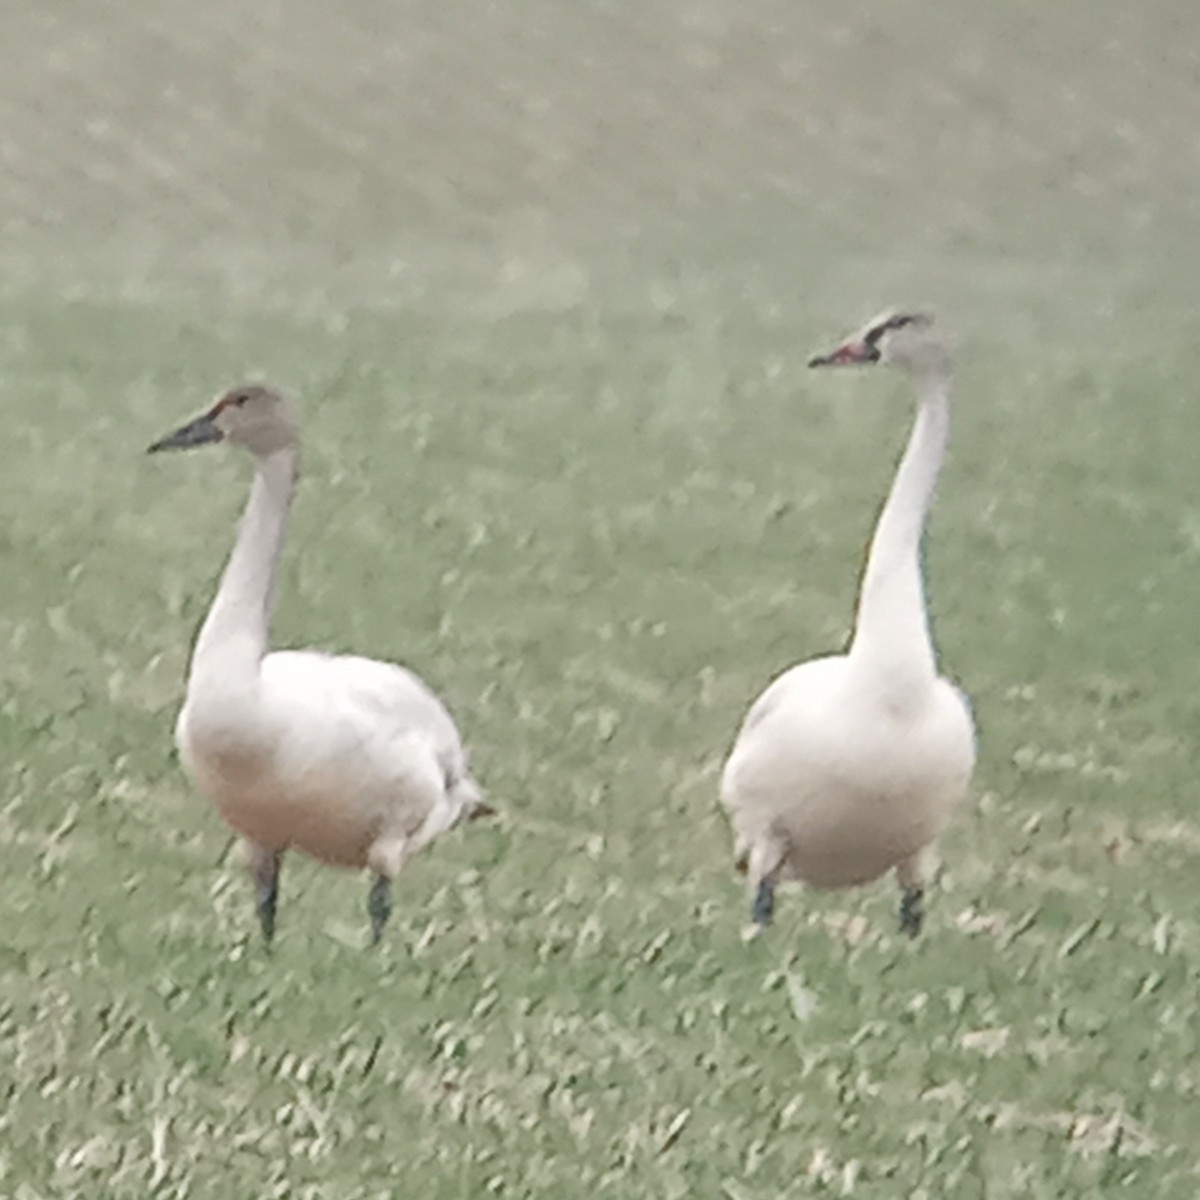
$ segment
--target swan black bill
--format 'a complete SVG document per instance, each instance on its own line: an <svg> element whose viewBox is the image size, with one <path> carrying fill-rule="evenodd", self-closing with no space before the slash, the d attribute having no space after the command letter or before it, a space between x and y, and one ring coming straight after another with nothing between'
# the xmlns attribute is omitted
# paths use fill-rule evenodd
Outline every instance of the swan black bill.
<svg viewBox="0 0 1200 1200"><path fill-rule="evenodd" d="M187 449L221 441L224 436L211 414L205 414L164 437L147 448L148 453L177 449Z"/></svg>
<svg viewBox="0 0 1200 1200"><path fill-rule="evenodd" d="M868 365L878 362L880 355L878 347L865 340L848 342L828 353L813 356L808 362L808 368L848 365Z"/></svg>

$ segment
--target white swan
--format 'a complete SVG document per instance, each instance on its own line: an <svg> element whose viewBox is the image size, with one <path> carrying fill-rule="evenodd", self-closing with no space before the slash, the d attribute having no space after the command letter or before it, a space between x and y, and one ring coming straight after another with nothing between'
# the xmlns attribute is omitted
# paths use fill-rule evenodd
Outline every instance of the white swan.
<svg viewBox="0 0 1200 1200"><path fill-rule="evenodd" d="M778 676L751 707L724 768L720 793L735 833L735 861L747 874L754 898L752 935L771 923L776 882L790 878L824 890L864 884L895 868L902 891L900 927L914 937L923 922L923 853L944 829L956 804L966 795L975 762L975 735L969 705L955 686L939 676L928 624L920 558L921 537L945 453L950 416L951 357L926 314L896 313L879 317L831 353L812 358L809 367L880 363L897 366L913 378L920 397L917 418L869 548L849 652L806 662Z"/></svg>
<svg viewBox="0 0 1200 1200"><path fill-rule="evenodd" d="M206 413L149 447L152 452L226 441L247 448L256 458L257 471L236 541L213 602L196 640L176 736L181 758L196 785L247 843L261 928L268 943L274 934L281 857L292 846L321 861L374 873L368 904L373 942L378 942L391 910L391 882L409 856L464 817L491 813L469 771L458 731L444 706L415 674L397 665L363 658L306 651L267 652L275 578L298 472L299 446L295 409L289 399L273 389L253 384L230 390Z"/></svg>

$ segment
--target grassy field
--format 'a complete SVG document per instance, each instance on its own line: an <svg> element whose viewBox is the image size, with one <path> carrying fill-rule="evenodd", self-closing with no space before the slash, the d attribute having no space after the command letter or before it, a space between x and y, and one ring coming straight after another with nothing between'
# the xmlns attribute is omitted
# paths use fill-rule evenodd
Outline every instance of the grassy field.
<svg viewBox="0 0 1200 1200"><path fill-rule="evenodd" d="M421 3L110 6L77 0L0 13L9 59L0 87L0 349L4 450L0 497L0 1197L674 1197L1045 1198L1106 1195L1191 1200L1200 1192L1200 835L1196 601L1200 579L1194 255L1200 240L1199 21L1189 0L1001 3L665 0L628 6L525 0L472 13ZM249 464L230 454L147 460L146 444L248 375L294 387L305 400L306 469L282 581L276 643L361 650L414 665L451 703L503 819L455 832L410 866L383 951L365 953L365 880L290 861L275 954L258 944L247 885L220 821L189 790L171 746L186 657L245 496ZM807 377L805 357L885 303L935 303L962 335L955 436L927 551L942 662L973 694L982 735L976 799L945 839L925 937L910 945L895 932L892 886L832 897L786 893L771 937L743 945L746 904L715 798L718 766L748 702L779 668L844 642L862 550L911 417L905 385L889 376Z"/></svg>

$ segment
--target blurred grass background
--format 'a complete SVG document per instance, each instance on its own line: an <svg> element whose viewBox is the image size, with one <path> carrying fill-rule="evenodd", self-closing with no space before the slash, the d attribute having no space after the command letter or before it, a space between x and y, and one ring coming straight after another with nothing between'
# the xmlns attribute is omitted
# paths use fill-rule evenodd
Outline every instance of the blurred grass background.
<svg viewBox="0 0 1200 1200"><path fill-rule="evenodd" d="M0 480L0 1196L349 1197L1020 1197L1197 1195L1198 1031L1196 598L1200 537L1196 473L1194 249L1200 234L1200 19L1183 0L1017 3L653 0L637 5L532 0L460 8L425 0L124 5L67 0L0 11L0 357L5 451ZM192 795L173 758L171 731L189 648L244 498L248 464L219 454L145 461L143 446L247 375L294 387L306 401L306 468L282 584L276 640L401 658L449 699L505 820L450 836L410 868L385 952L364 954L363 882L291 861L276 954L258 947L245 880L216 817ZM927 936L912 947L894 933L892 888L835 896L787 895L771 938L742 946L744 903L715 799L716 768L747 703L777 670L845 639L860 556L910 419L904 384L884 377L806 378L810 351L887 304L933 303L961 335L957 429L927 552L942 661L975 698L983 742L976 803L947 838Z"/></svg>

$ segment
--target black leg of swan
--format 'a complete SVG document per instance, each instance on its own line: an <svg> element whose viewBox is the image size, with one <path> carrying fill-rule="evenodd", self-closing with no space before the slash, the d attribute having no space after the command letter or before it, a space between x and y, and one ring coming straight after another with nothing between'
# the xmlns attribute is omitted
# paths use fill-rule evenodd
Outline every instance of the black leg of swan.
<svg viewBox="0 0 1200 1200"><path fill-rule="evenodd" d="M903 888L899 913L899 923L901 931L909 937L914 939L921 931L924 919L924 888L919 886L907 886Z"/></svg>
<svg viewBox="0 0 1200 1200"><path fill-rule="evenodd" d="M279 852L257 851L253 865L255 888L256 911L265 942L270 946L275 933L281 860L282 856Z"/></svg>
<svg viewBox="0 0 1200 1200"><path fill-rule="evenodd" d="M775 883L771 878L767 877L761 880L756 890L752 908L752 923L760 930L765 930L772 923L775 907Z"/></svg>
<svg viewBox="0 0 1200 1200"><path fill-rule="evenodd" d="M381 941L384 928L391 914L393 906L391 884L391 880L383 875L375 875L369 892L368 911L371 921L371 945L378 945Z"/></svg>

